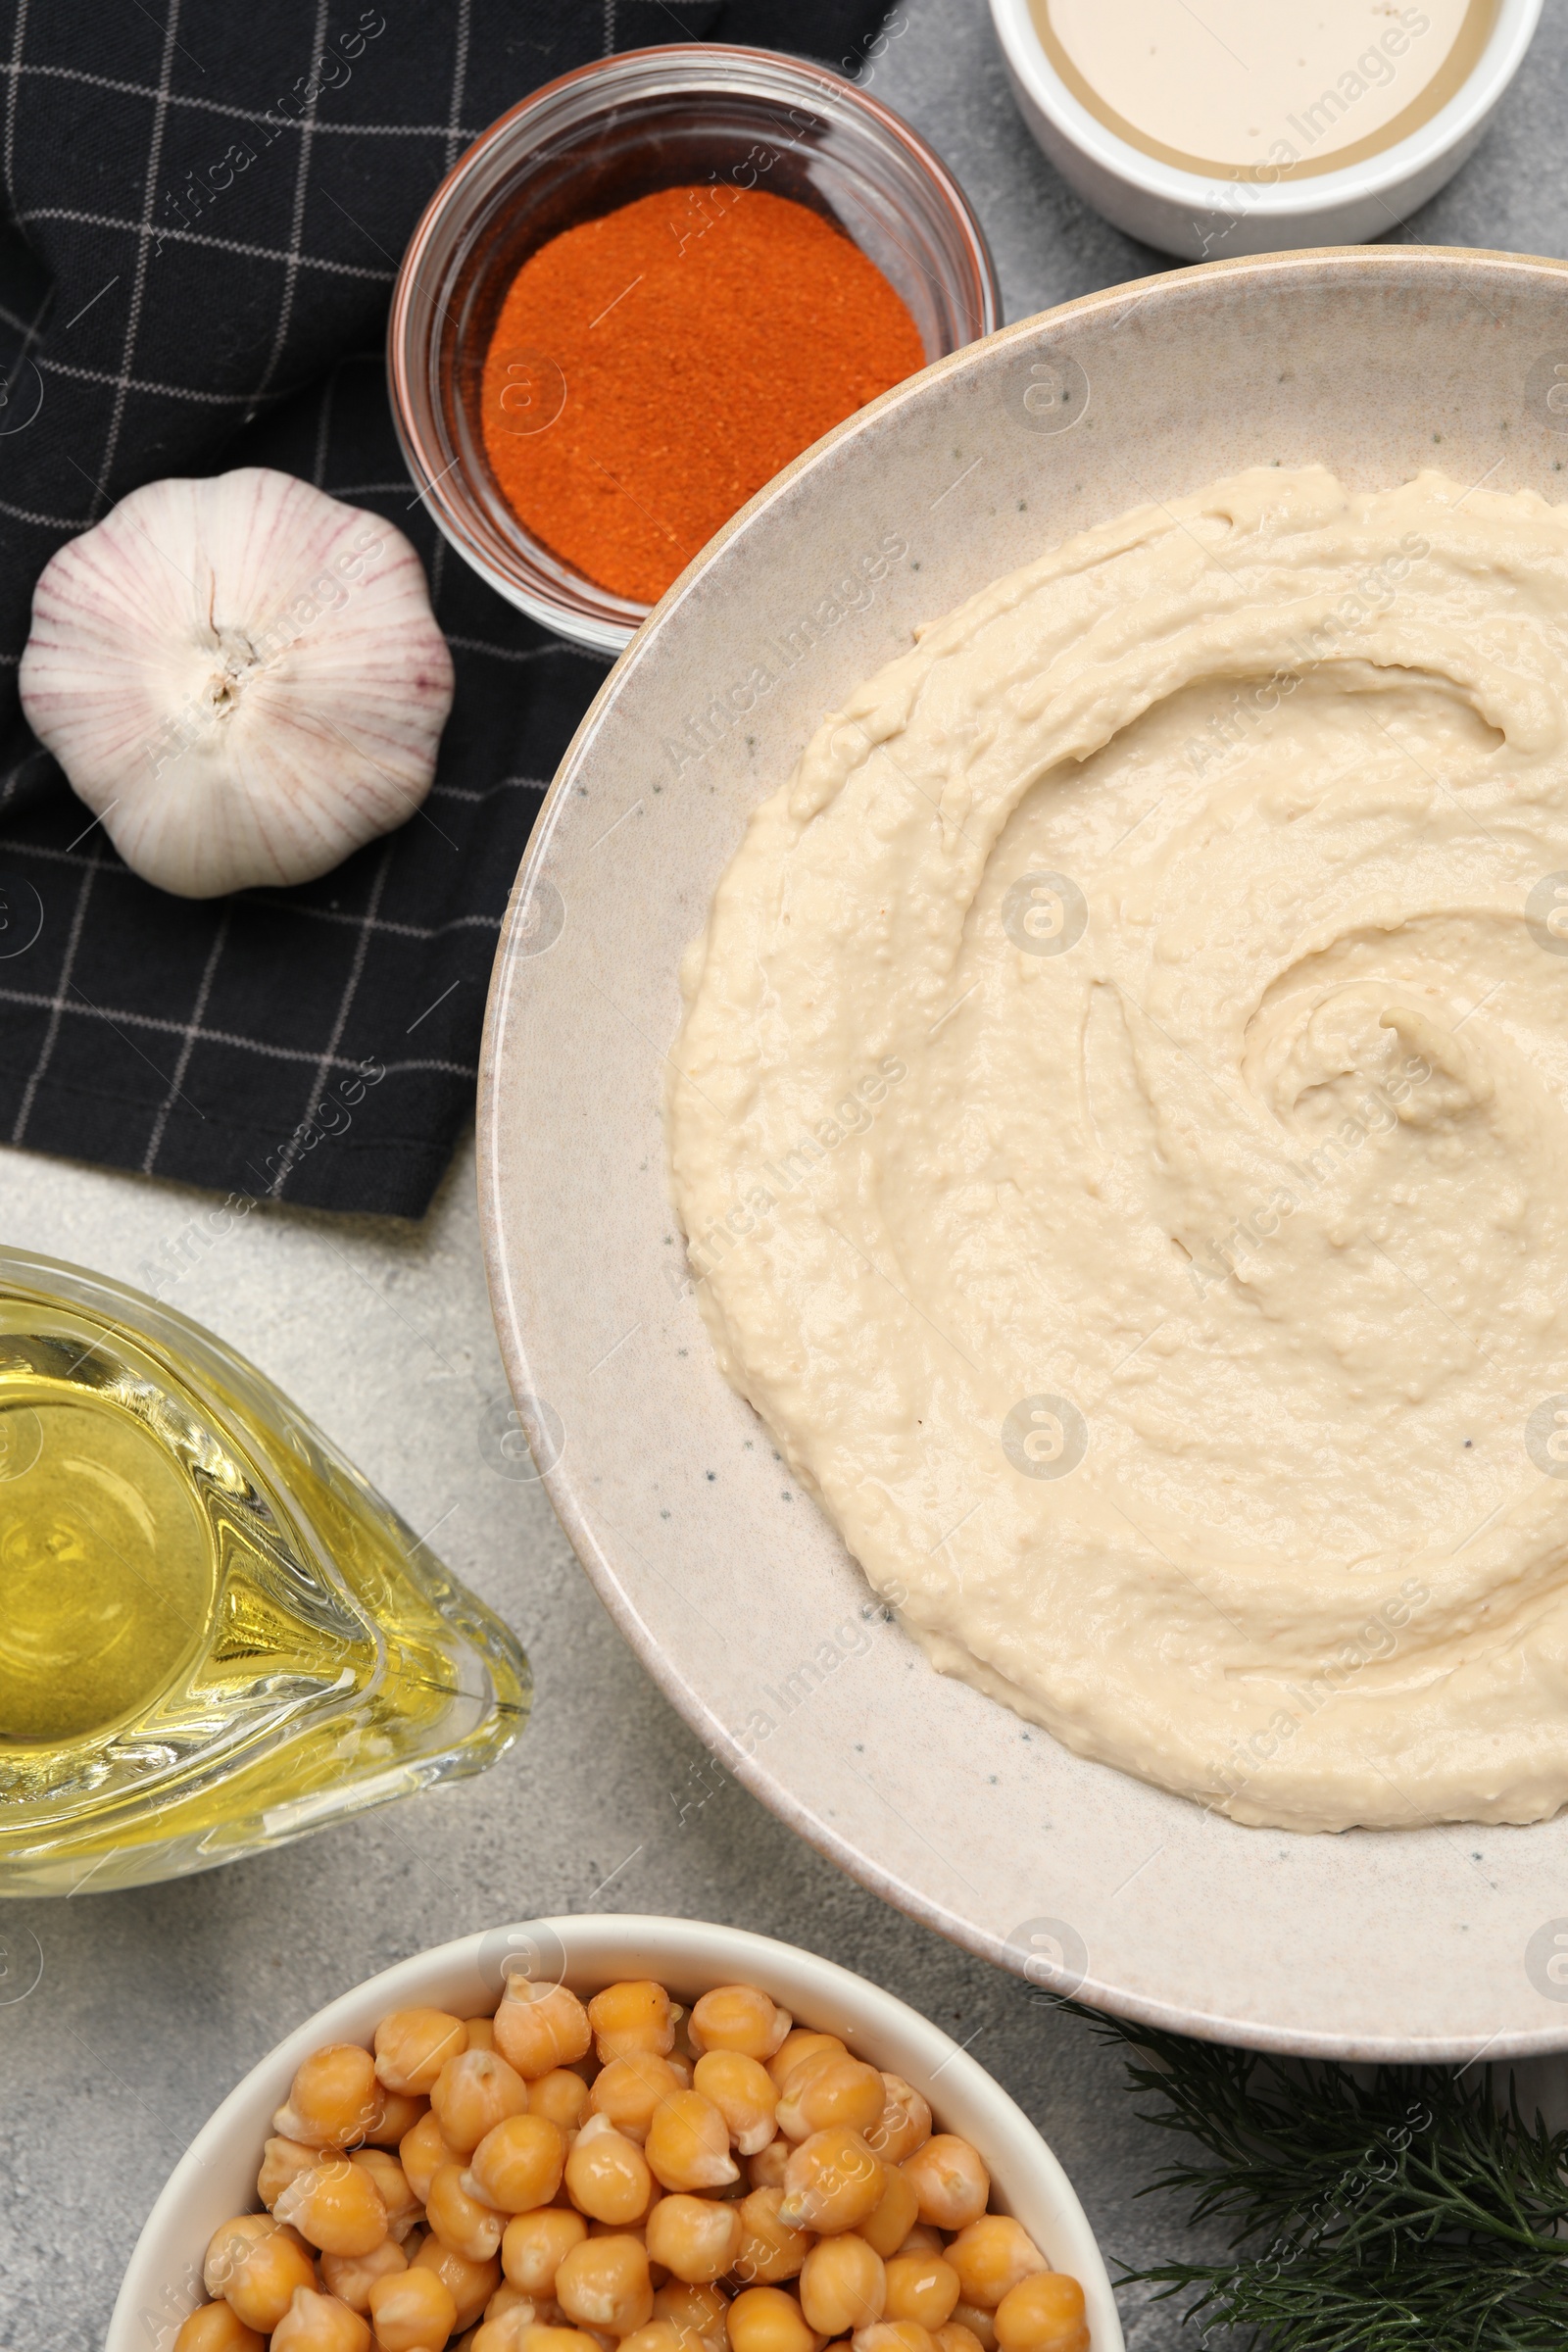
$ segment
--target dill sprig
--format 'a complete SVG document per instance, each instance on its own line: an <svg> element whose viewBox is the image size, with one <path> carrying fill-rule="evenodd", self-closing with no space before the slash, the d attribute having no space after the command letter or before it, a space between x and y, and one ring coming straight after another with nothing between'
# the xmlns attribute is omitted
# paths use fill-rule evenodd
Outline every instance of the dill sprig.
<svg viewBox="0 0 1568 2352"><path fill-rule="evenodd" d="M1220 2228L1233 2249L1227 2262L1173 2262L1126 2275L1120 2282L1158 2285L1157 2301L1189 2291L1186 2317L1210 2330L1241 2328L1269 2352L1565 2352L1568 2329L1568 2132L1549 2132L1539 2114L1527 2124L1509 2076L1506 2102L1496 2096L1490 2068L1348 2068L1337 2063L1287 2061L1099 2019L1097 2031L1129 2045L1128 2074L1146 2121L1194 2142L1200 2153L1182 2152L1149 2187L1188 2195L1191 2222Z"/></svg>

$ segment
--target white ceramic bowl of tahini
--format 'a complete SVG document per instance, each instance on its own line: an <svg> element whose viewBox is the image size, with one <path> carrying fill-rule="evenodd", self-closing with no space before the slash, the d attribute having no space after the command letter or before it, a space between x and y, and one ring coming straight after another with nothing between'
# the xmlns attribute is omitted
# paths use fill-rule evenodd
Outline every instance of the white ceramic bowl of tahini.
<svg viewBox="0 0 1568 2352"><path fill-rule="evenodd" d="M1116 226L1157 248L1195 262L1363 241L1383 235L1439 191L1473 152L1525 56L1540 21L1544 0L1499 0L1481 52L1451 96L1405 136L1358 160L1303 177L1251 177L1195 172L1158 159L1108 127L1075 93L1045 49L1028 0L990 0L995 27L1017 102L1033 136L1069 184ZM1404 32L1397 13L1381 28L1397 41ZM1257 162L1266 163L1267 147L1260 142Z"/></svg>
<svg viewBox="0 0 1568 2352"><path fill-rule="evenodd" d="M994 2207L1017 2217L1054 2267L1077 2278L1086 2293L1093 2352L1123 2352L1123 2339L1105 2267L1077 2197L1058 2161L1005 2091L945 2033L880 1987L810 1952L743 1931L679 1918L613 1916L554 1917L474 1934L412 1956L327 2005L286 2037L236 2085L187 2148L153 2207L126 2271L107 2333L104 2352L168 2352L184 2318L202 2299L201 2265L208 2239L225 2219L257 2208L255 2180L270 2120L302 2059L327 2041L370 2042L377 2022L391 2009L424 2003L466 2017L493 2011L510 1973L565 1984L585 1997L617 1979L652 1977L687 2003L713 1985L750 1982L766 1991L802 2025L839 2034L856 2053L903 2077L928 2098L942 2126L972 2141L991 2172Z"/></svg>

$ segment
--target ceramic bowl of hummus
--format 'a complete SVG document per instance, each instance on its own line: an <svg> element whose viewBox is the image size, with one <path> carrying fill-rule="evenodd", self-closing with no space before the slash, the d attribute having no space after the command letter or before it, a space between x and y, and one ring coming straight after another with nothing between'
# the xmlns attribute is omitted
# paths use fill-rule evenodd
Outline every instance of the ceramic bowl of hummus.
<svg viewBox="0 0 1568 2352"><path fill-rule="evenodd" d="M522 1431L578 1554L636 1649L725 1767L863 1882L976 1951L1120 2014L1264 2046L1411 2059L1555 2048L1568 2040L1552 1887L1568 1849L1568 270L1550 261L1385 248L1229 264L1116 289L1001 332L895 391L774 481L671 590L585 717L534 835L496 965L481 1091L482 1201L494 1301Z"/></svg>

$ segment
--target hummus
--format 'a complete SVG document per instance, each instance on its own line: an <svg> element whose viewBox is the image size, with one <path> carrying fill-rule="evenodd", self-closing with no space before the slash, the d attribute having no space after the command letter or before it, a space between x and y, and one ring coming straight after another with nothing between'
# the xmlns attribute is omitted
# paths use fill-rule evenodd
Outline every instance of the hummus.
<svg viewBox="0 0 1568 2352"><path fill-rule="evenodd" d="M929 1656L1078 1750L1250 1823L1309 1829L1544 1819L1568 1795L1568 509L1425 474L1394 492L1356 493L1316 467L1257 470L1090 532L976 596L853 695L755 816L682 969L687 1007L665 1106L673 1189L717 1359Z"/></svg>

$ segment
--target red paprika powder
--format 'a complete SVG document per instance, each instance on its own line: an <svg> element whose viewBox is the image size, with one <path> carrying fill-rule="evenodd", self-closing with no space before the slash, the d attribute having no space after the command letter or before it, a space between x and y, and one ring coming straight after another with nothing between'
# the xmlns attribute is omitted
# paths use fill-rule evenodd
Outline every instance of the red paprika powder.
<svg viewBox="0 0 1568 2352"><path fill-rule="evenodd" d="M600 586L633 601L652 604L726 518L782 466L835 423L926 364L918 331L906 307L875 266L829 221L804 205L762 191L711 187L665 189L562 233L529 257L511 286L486 352L481 394L484 442L499 487L521 523L561 560Z"/></svg>

